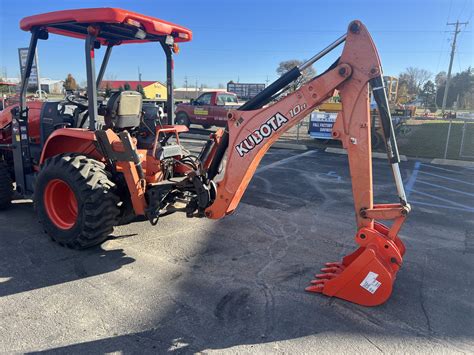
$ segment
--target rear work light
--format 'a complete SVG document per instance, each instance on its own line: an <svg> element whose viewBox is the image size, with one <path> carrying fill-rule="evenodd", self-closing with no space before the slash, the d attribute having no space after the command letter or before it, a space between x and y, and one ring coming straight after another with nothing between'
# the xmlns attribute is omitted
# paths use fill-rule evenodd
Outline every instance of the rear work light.
<svg viewBox="0 0 474 355"><path fill-rule="evenodd" d="M186 33L178 33L178 37L184 39L189 39L189 35Z"/></svg>

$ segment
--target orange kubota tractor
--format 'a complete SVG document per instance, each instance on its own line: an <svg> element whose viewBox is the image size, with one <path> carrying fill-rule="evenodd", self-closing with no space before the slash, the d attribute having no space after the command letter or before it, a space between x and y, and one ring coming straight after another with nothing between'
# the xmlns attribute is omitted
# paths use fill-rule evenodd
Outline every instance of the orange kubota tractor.
<svg viewBox="0 0 474 355"><path fill-rule="evenodd" d="M341 140L348 152L357 226L355 240L359 248L340 262L329 263L306 290L340 298L363 305L371 306L380 304L388 299L405 250L398 233L410 209L405 194L399 168L399 158L382 77L382 68L375 46L365 26L359 21L350 22L347 33L305 63L292 69L238 109L228 111L228 126L212 134L199 155L193 155L180 145L179 133L188 130L185 126L173 125L173 54L177 49L177 43L191 40L192 32L186 28L154 18L119 9L101 8L60 11L24 18L21 22L21 28L32 33L26 68L22 79L20 103L0 112L0 207L5 208L11 202L14 185L17 194L34 200L39 219L52 239L70 248L85 248L99 243L106 239L116 225L136 216L146 216L153 225L179 203L188 217L197 216L218 219L232 213L236 208L262 158L272 144L286 131L332 95L337 89L342 100L342 107L332 132L333 138ZM106 102L96 95L113 46L156 41L163 48L167 60L167 126L157 123L156 127L143 129L142 96L133 91L114 92ZM65 100L27 103L25 99L26 89L38 40L47 40L50 33L84 39L88 95L68 95ZM379 107L389 163L393 171L399 202L391 204L374 204L373 199L369 96L370 86ZM341 57L323 73L305 84L299 90L267 106L281 90L298 78L306 68L345 41ZM95 51L103 45L107 48L97 77L94 63ZM383 225L379 220L392 220L390 227Z"/></svg>

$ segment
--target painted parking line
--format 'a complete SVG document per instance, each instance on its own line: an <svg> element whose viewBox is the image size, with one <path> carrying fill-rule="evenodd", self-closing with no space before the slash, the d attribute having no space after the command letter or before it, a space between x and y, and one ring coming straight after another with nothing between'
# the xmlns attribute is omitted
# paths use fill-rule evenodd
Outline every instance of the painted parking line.
<svg viewBox="0 0 474 355"><path fill-rule="evenodd" d="M431 183L421 180L416 181L421 184L422 184L433 187L446 190L452 192L468 196L474 197L474 193L471 193L455 189L450 188L445 186Z"/></svg>
<svg viewBox="0 0 474 355"><path fill-rule="evenodd" d="M302 157L315 154L318 151L314 150L310 150L303 153L286 158L269 164L262 167L257 170L256 174L263 172L270 169L284 165L291 161L296 160Z"/></svg>
<svg viewBox="0 0 474 355"><path fill-rule="evenodd" d="M459 175L459 171L427 165L420 162L415 162L412 172L406 184L406 194L408 198L411 194L415 194L415 199L410 201L415 206L417 205L426 206L443 209L451 209L468 212L474 212L474 207L460 203L452 199L445 198L426 192L420 191L421 186L428 186L458 194L470 197L474 197L473 193L468 192L433 183L425 181L419 177L419 174L433 177L440 181L443 181L443 179L474 186L472 183L457 179L434 173L421 170L421 167L439 169L437 170ZM427 197L429 201L419 201L416 197ZM434 203L436 201L439 201L443 203ZM417 188L415 190L415 184L417 184ZM433 200L432 204L429 200Z"/></svg>
<svg viewBox="0 0 474 355"><path fill-rule="evenodd" d="M417 179L417 178L421 163L418 161L416 162L415 163L414 168L408 181L406 184L405 191L406 189L406 194L407 198L409 197L412 191L414 186Z"/></svg>
<svg viewBox="0 0 474 355"><path fill-rule="evenodd" d="M427 206L442 209L449 209L467 212L474 212L474 210L467 210L464 208L452 206L436 204L425 202L423 202L415 200L411 200L410 203L411 204L415 206L419 205L423 206Z"/></svg>
<svg viewBox="0 0 474 355"><path fill-rule="evenodd" d="M422 171L420 170L419 172L426 175L432 176L437 178L444 179L452 181L469 185L474 186L474 183L469 182L453 178L450 178L442 175L431 173L425 172L427 171Z"/></svg>
<svg viewBox="0 0 474 355"><path fill-rule="evenodd" d="M451 172L458 175L458 174L462 173L462 170L454 170L440 167L432 165L428 165L428 164L421 163L421 166L433 169L441 170L442 171ZM463 169L465 169L464 167ZM469 169L468 167L467 169Z"/></svg>
<svg viewBox="0 0 474 355"><path fill-rule="evenodd" d="M427 193L417 190L413 189L412 191L418 194L437 200L462 208L469 212L474 212L474 208L470 206L465 205L451 200L447 199L431 194Z"/></svg>

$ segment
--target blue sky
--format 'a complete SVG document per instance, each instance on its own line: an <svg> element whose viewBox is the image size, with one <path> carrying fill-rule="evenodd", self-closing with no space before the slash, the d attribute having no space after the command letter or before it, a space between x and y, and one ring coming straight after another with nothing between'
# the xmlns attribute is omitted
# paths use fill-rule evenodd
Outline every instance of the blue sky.
<svg viewBox="0 0 474 355"><path fill-rule="evenodd" d="M220 83L224 84L231 80L243 82L264 82L278 78L275 71L279 62L290 59L304 59L310 57L345 32L348 23L354 19L362 20L370 31L378 48L386 74L397 75L408 66L424 68L435 74L448 67L451 35L448 31L451 27L446 26L446 22L471 20L469 24L458 37L458 52L455 57L453 71L457 72L474 65L473 38L473 0L400 0L396 1L370 0L308 1L304 0L242 1L181 1L69 0L56 1L22 0L20 6L12 6L13 2L9 0L0 0L0 75L6 71L10 78L19 74L17 48L28 46L29 34L19 29L19 22L22 17L35 14L71 8L104 7L120 7L167 20L191 28L195 40L181 45L181 52L175 58L175 84L183 87L185 75L189 82L216 86ZM138 80L138 65L144 80L165 80L164 56L160 47L155 44L121 46L114 49L107 72L106 77L127 80ZM71 72L80 83L85 77L83 41L52 35L48 41L40 41L39 50L40 76L63 80ZM331 57L316 64L315 69L321 73L336 57Z"/></svg>

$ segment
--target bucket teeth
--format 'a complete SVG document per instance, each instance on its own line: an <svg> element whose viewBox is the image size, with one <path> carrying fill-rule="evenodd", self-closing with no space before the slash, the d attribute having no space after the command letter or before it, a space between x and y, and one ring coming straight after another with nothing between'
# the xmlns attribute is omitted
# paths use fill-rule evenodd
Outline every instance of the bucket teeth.
<svg viewBox="0 0 474 355"><path fill-rule="evenodd" d="M329 262L325 263L325 266L328 267L337 267L344 268L343 264L340 262Z"/></svg>
<svg viewBox="0 0 474 355"><path fill-rule="evenodd" d="M325 273L321 274L316 274L315 277L319 279L332 279L338 276L338 274L334 273Z"/></svg>
<svg viewBox="0 0 474 355"><path fill-rule="evenodd" d="M331 267L326 267L321 269L321 272L326 273L331 273L338 274L340 273L345 269L335 266Z"/></svg>
<svg viewBox="0 0 474 355"><path fill-rule="evenodd" d="M359 245L358 249L342 258L342 262L326 262L320 273L315 275L314 279L310 281L310 285L304 291L323 294L330 297L335 297L361 305L368 306L375 306L384 303L390 296L397 273L400 268L405 247L398 236L392 239L388 238L388 229L378 224L377 229L363 228L356 234L356 241Z"/></svg>
<svg viewBox="0 0 474 355"><path fill-rule="evenodd" d="M322 284L315 284L317 285L312 285L305 288L305 291L309 292L318 293L322 293L324 289L324 285Z"/></svg>

